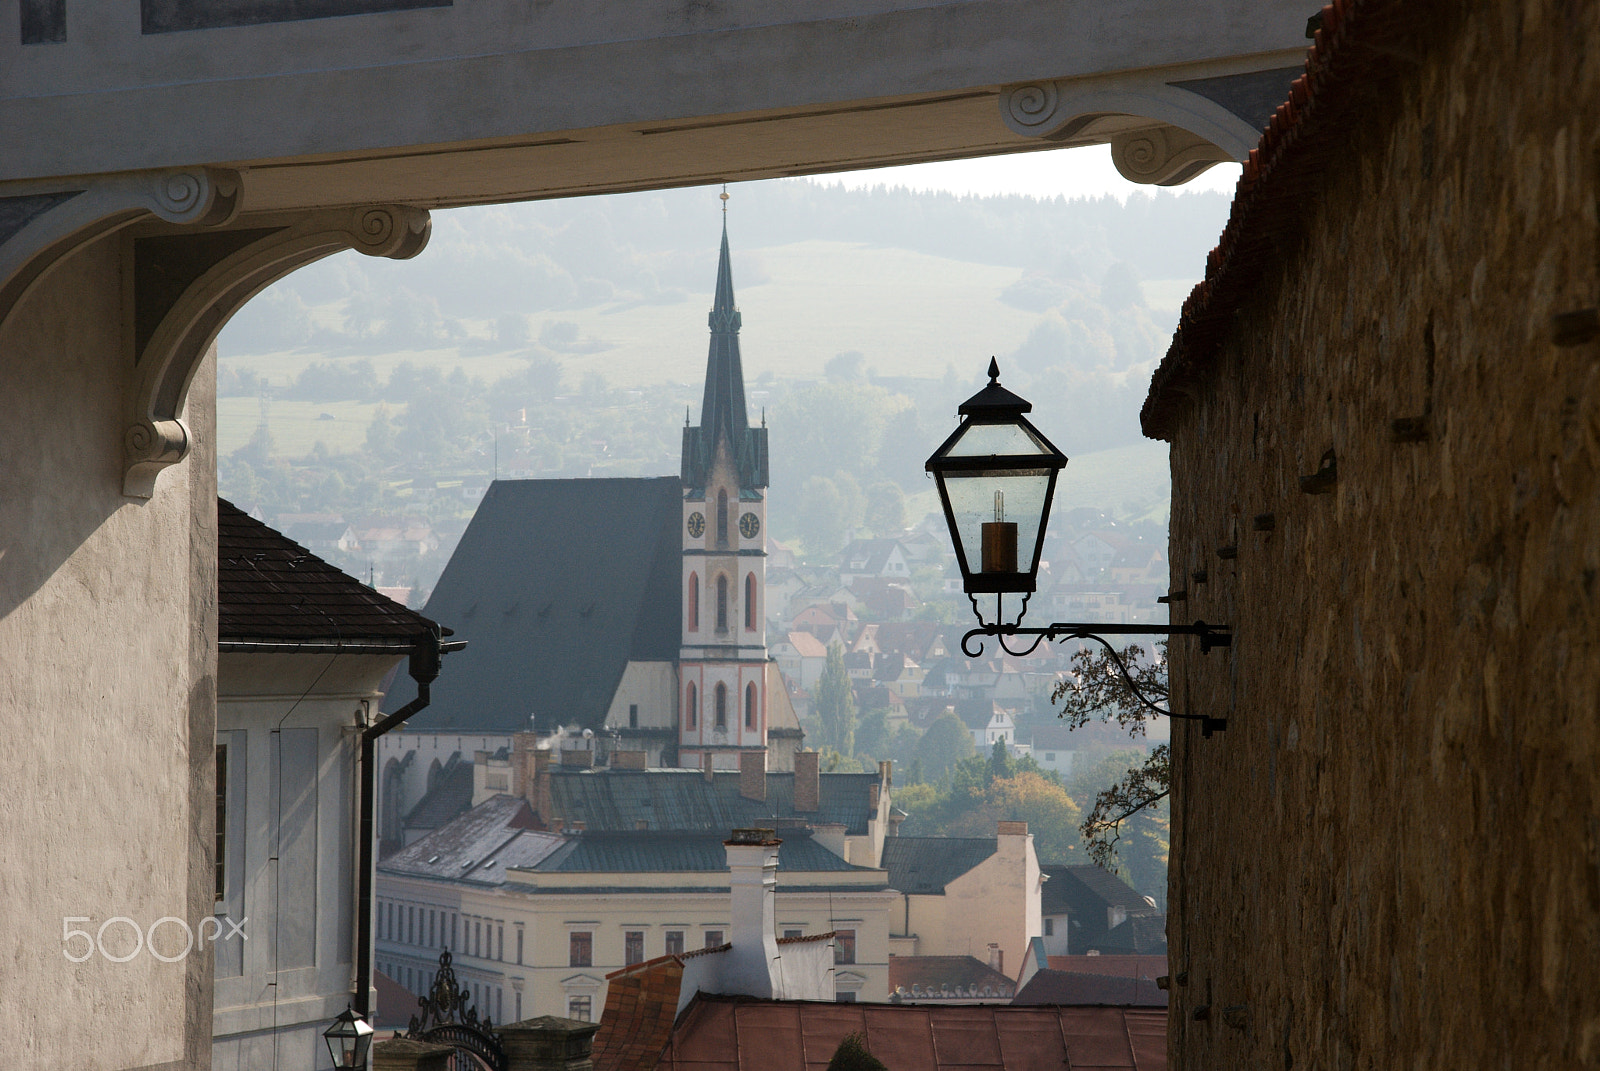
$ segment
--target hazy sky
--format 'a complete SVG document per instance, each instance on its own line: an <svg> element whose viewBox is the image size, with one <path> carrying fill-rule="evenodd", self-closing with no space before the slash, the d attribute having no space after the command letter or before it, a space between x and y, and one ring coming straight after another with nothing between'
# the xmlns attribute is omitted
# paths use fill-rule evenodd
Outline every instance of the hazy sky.
<svg viewBox="0 0 1600 1071"><path fill-rule="evenodd" d="M821 183L842 183L848 187L904 186L914 190L940 190L962 195L1022 194L1042 198L1064 195L1069 198L1110 194L1123 201L1132 192L1153 192L1157 187L1129 182L1118 173L1111 161L1109 146L1103 146L1031 152L961 161L924 164L841 173L813 179ZM1238 164L1219 164L1175 190L1233 192L1241 170Z"/></svg>

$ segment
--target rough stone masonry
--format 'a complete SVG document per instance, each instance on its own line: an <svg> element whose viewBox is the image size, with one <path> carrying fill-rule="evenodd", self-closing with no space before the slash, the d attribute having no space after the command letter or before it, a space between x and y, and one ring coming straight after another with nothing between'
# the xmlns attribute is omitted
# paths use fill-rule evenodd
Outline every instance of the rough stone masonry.
<svg viewBox="0 0 1600 1071"><path fill-rule="evenodd" d="M1188 722L1174 730L1170 1036L1174 1068L1549 1068L1600 1065L1600 624L1600 322L1582 311L1600 305L1596 208L1600 162L1600 5L1564 0L1337 4L1344 39L1317 45L1333 79L1305 94L1265 142L1235 209L1236 242L1225 241L1152 388L1145 428L1173 445L1172 588L1187 591L1172 618L1231 623L1234 648L1204 653L1173 641L1173 702L1181 709L1229 718L1226 731L1206 739Z"/></svg>

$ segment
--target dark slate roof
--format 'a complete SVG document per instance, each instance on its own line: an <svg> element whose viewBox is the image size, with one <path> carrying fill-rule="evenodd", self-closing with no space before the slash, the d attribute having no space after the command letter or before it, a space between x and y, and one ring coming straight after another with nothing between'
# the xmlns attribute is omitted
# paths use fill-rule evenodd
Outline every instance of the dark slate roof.
<svg viewBox="0 0 1600 1071"><path fill-rule="evenodd" d="M1046 969L1035 973L1010 1002L1014 1005L1107 1005L1125 1007L1167 1007L1168 994L1158 988L1153 977L1138 977L1134 978L1069 972Z"/></svg>
<svg viewBox="0 0 1600 1071"><path fill-rule="evenodd" d="M1050 907L1065 905L1068 914L1088 920L1104 919L1106 907L1124 907L1129 914L1156 914L1157 910L1139 893L1116 875L1099 866L1090 864L1076 865L1044 864L1040 870L1048 876L1042 896L1044 914L1060 914Z"/></svg>
<svg viewBox="0 0 1600 1071"><path fill-rule="evenodd" d="M381 595L228 502L218 498L218 636L220 642L358 643L392 645L398 650L409 647L421 635L436 628L432 620Z"/></svg>
<svg viewBox="0 0 1600 1071"><path fill-rule="evenodd" d="M1107 954L1163 954L1167 952L1166 918L1163 914L1131 916L1113 928L1087 942L1089 948Z"/></svg>
<svg viewBox="0 0 1600 1071"><path fill-rule="evenodd" d="M770 826L775 818L801 819L815 823L842 823L851 835L867 834L870 787L879 782L877 773L819 774L819 811L800 814L794 810L793 773L767 773L765 801L749 800L740 795L738 771L717 772L709 782L699 770L603 771L568 770L557 767L551 769L552 814L566 822L583 821L588 830L634 831L638 820L648 821L650 830L710 831L725 836L730 829Z"/></svg>
<svg viewBox="0 0 1600 1071"><path fill-rule="evenodd" d="M891 887L903 893L942 895L947 884L975 867L994 854L998 846L997 838L902 837L890 837L884 841L883 866L888 872Z"/></svg>
<svg viewBox="0 0 1600 1071"><path fill-rule="evenodd" d="M411 719L409 728L507 732L529 729L531 713L542 731L560 724L599 728L628 661L676 661L680 642L679 601L681 485L675 477L553 480L499 480L492 482L423 610L470 641L432 689L432 705ZM395 710L416 694L410 679L400 679L385 699L384 710Z"/></svg>
<svg viewBox="0 0 1600 1071"><path fill-rule="evenodd" d="M536 821L526 802L519 798L504 795L493 797L379 863L379 870L414 877L493 884L503 884L505 867L533 866L563 845L564 836L535 830ZM465 765L470 778L471 764Z"/></svg>
<svg viewBox="0 0 1600 1071"><path fill-rule="evenodd" d="M719 438L727 441L739 478L742 491L768 487L768 440L766 427L751 428L748 423L738 335L742 319L734 300L727 232L724 224L713 308L709 316L711 335L699 427L684 428L681 474L683 484L692 489L705 488Z"/></svg>
<svg viewBox="0 0 1600 1071"><path fill-rule="evenodd" d="M567 844L534 866L537 871L571 873L727 872L726 831L719 834L687 833L664 834L655 830L626 832L584 832L571 836ZM785 830L780 834L779 871L804 872L850 872L872 869L852 865L812 839L807 831Z"/></svg>

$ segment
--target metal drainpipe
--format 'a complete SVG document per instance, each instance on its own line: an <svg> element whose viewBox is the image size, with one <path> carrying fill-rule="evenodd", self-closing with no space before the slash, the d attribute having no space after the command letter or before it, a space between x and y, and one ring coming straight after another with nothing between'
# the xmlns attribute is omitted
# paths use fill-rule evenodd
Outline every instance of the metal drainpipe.
<svg viewBox="0 0 1600 1071"><path fill-rule="evenodd" d="M376 788L375 747L377 739L429 705L431 682L438 676L443 652L440 634L436 630L422 634L410 654L408 673L416 681L418 693L414 700L362 731L360 759L361 778L360 793L357 930L358 935L354 1010L370 1023L371 1011L369 996L372 982L373 939L373 904L375 865L374 815Z"/></svg>

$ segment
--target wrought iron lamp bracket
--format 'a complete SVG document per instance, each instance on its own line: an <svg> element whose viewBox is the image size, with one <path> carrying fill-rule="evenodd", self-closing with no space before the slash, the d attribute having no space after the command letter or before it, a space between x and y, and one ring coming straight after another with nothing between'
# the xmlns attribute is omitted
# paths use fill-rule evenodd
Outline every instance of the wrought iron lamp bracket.
<svg viewBox="0 0 1600 1071"><path fill-rule="evenodd" d="M1042 643L1063 640L1082 639L1095 641L1104 648L1123 680L1140 704L1155 714L1173 719L1197 721L1201 723L1202 737L1227 729L1227 719L1173 711L1152 701L1141 691L1120 655L1104 635L1191 635L1199 638L1203 654L1215 647L1231 647L1232 634L1229 626L1196 621L1193 625L1113 624L1070 622L1056 622L1043 626L996 623L969 630L962 638L961 649L968 658L980 658L984 651L983 638L993 637L1002 650L1015 657L1024 657L1034 652ZM1032 642L1020 650L1014 650L1006 640L1016 637L1032 637ZM980 641L974 649L973 640ZM972 598L975 610L978 602Z"/></svg>

